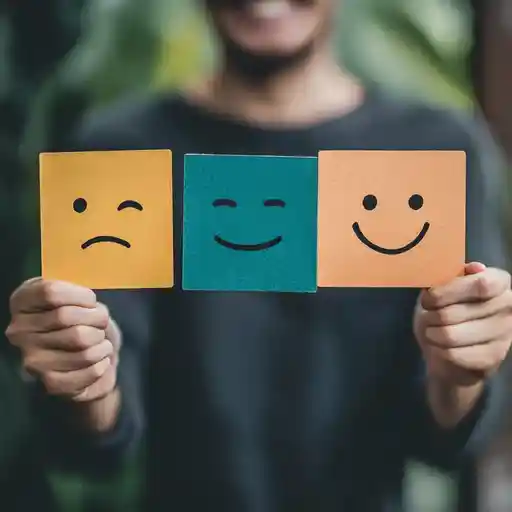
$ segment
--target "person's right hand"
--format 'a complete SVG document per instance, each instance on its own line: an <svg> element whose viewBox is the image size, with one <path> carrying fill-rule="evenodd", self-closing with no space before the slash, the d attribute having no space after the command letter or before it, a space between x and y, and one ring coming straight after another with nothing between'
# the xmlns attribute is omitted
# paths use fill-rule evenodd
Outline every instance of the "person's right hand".
<svg viewBox="0 0 512 512"><path fill-rule="evenodd" d="M97 301L93 291L70 283L34 278L23 283L12 295L10 301L11 321L6 331L7 337L12 344L21 350L24 369L42 382L49 394L67 398L76 402L87 402L101 398L113 391L116 385L116 372L120 339L119 331L112 320L106 307Z"/></svg>

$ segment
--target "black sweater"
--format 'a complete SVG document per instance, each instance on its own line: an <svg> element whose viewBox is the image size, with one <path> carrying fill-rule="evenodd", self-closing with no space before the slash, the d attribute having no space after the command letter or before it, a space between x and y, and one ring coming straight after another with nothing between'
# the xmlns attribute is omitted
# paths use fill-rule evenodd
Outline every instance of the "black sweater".
<svg viewBox="0 0 512 512"><path fill-rule="evenodd" d="M418 289L321 289L315 294L188 293L180 290L183 159L184 153L257 154L315 156L320 149L464 149L468 155L467 214L467 258L502 267L506 264L500 228L499 207L502 200L502 170L487 132L463 116L422 105L401 103L374 92L358 110L304 129L266 129L216 115L191 104L179 96L163 95L120 103L87 118L72 149L172 149L174 158L176 288L172 290L100 292L123 331L120 377L124 405L117 427L111 434L90 439L64 425L61 403L38 396L49 458L98 472L137 444L143 427L147 427L148 462L145 510L193 512L347 512L400 510L403 461L412 456L451 469L481 446L492 431L500 409L499 379L492 383L474 413L454 431L444 431L436 426L425 403L422 360L410 327Z"/></svg>

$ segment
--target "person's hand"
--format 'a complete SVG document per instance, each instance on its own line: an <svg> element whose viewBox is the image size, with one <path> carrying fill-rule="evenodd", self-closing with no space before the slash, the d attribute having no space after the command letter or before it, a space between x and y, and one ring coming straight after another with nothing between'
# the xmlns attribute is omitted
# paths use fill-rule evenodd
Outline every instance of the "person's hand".
<svg viewBox="0 0 512 512"><path fill-rule="evenodd" d="M465 275L455 279L448 284L423 291L416 309L414 324L415 335L423 352L427 367L428 375L453 386L471 386L483 381L498 369L509 351L512 340L512 295L510 274L500 269L486 268L482 263L468 263L465 268Z"/></svg>
<svg viewBox="0 0 512 512"><path fill-rule="evenodd" d="M105 306L98 302L92 290L68 283L56 281L45 281L39 277L25 282L13 293L10 299L11 322L6 331L6 335L10 343L21 350L24 369L42 382L49 394L66 398L74 402L90 402L104 397L115 389L120 335Z"/></svg>

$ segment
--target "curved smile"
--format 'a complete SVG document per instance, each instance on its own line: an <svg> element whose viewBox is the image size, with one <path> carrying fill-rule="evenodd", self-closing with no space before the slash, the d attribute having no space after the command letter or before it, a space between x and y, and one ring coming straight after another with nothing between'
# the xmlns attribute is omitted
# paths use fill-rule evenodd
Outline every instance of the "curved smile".
<svg viewBox="0 0 512 512"><path fill-rule="evenodd" d="M239 244L228 241L222 238L218 235L215 235L214 238L215 242L224 247L232 250L243 251L259 251L263 250L268 249L277 245L282 241L282 237L278 236L266 242L261 243L257 244Z"/></svg>
<svg viewBox="0 0 512 512"><path fill-rule="evenodd" d="M425 222L421 230L418 234L412 241L405 245L401 247L392 249L382 247L377 245L368 239L362 232L357 221L352 226L354 232L357 237L364 245L373 250L381 254L388 255L397 255L402 254L412 249L418 245L423 239L429 229L430 225L428 222Z"/></svg>
<svg viewBox="0 0 512 512"><path fill-rule="evenodd" d="M91 246L98 243L106 242L118 244L129 249L132 245L127 241L123 239L114 236L106 235L101 236L97 236L88 240L81 245L82 249L86 249Z"/></svg>

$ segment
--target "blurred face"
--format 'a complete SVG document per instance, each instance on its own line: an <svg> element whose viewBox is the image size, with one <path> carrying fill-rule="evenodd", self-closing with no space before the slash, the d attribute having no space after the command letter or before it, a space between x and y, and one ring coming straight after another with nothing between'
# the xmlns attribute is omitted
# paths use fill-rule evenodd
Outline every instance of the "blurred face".
<svg viewBox="0 0 512 512"><path fill-rule="evenodd" d="M205 0L210 15L229 56L240 62L250 60L253 65L263 64L284 65L310 53L318 41L326 36L333 13L335 0Z"/></svg>

